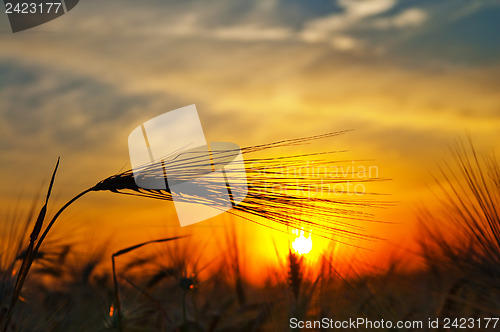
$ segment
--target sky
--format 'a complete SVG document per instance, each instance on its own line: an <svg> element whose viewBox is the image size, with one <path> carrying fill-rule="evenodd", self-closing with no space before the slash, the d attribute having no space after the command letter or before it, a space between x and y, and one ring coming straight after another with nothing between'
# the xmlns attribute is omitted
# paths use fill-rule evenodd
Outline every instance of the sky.
<svg viewBox="0 0 500 332"><path fill-rule="evenodd" d="M45 189L57 157L61 155L61 165L56 181L53 209L80 191L129 166L127 136L139 124L162 113L195 103L208 141L227 141L246 146L340 130L354 129L347 134L320 142L301 151L349 150L338 159L361 160L378 167L380 176L391 180L373 184L370 190L386 194L389 200L399 202L393 207L375 212L376 218L391 222L387 225L367 225L367 231L388 240L369 244L360 257L387 257L394 251L408 250L400 242L412 242L418 232L414 213L420 205L434 205L432 175L450 155L449 147L469 131L478 150L491 151L500 137L500 61L500 3L494 0L444 1L353 0L169 1L85 0L65 16L33 29L12 34L5 14L0 16L0 171L5 175L0 186L0 210L5 220L17 208L25 211L35 195ZM90 238L123 246L171 232L190 232L178 229L172 207L163 202L96 193L70 210L55 231L84 243ZM204 228L201 224L193 232L204 235L210 232L220 233L223 225L234 223L243 234L245 246L257 257L263 256L280 236L251 224L224 216Z"/></svg>

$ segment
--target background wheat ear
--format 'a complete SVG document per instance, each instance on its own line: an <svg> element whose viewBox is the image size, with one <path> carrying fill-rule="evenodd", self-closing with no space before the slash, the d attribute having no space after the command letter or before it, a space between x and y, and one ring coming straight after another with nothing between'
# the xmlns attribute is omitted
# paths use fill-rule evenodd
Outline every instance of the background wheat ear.
<svg viewBox="0 0 500 332"><path fill-rule="evenodd" d="M122 249L112 254L111 258L112 260L112 266L113 280L115 295L115 304L114 308L115 308L114 314L116 317L117 327L119 331L123 331L122 318L122 311L120 298L119 293L118 281L116 271L115 258L126 254L149 244L169 242L175 240L182 238L186 236L177 236L168 238L153 240L145 242Z"/></svg>
<svg viewBox="0 0 500 332"><path fill-rule="evenodd" d="M463 313L467 310L478 311L491 314L500 310L496 298L500 297L500 191L498 187L500 176L498 160L492 155L480 155L476 150L469 134L466 141L458 141L452 150L454 158L452 163L448 163L441 167L441 174L435 178L440 190L435 193L443 210L438 212L423 208L419 211L418 216L423 232L420 238L421 250L427 266L434 276L435 281L433 288L437 294L442 294L444 301L438 308L438 314L447 315L458 312ZM492 303L488 310L481 303ZM476 299L467 298L471 293ZM442 289L449 289L448 293L443 293ZM490 290L487 292L481 291L486 287Z"/></svg>
<svg viewBox="0 0 500 332"><path fill-rule="evenodd" d="M295 301L298 301L300 294L302 284L303 276L303 270L302 265L303 257L299 255L294 253L289 249L288 260L288 283L294 297Z"/></svg>
<svg viewBox="0 0 500 332"><path fill-rule="evenodd" d="M35 248L35 243L38 238L44 222L47 210L47 207L52 190L56 174L59 166L60 158L58 158L49 185L44 205L42 207L35 222L33 229L31 233L29 243L24 255L20 268L17 274L17 278L15 283L11 301L5 317L5 326L4 330L7 330L16 303L20 295L22 287L34 260L37 255L39 248L38 244ZM0 325L1 327L2 320L4 316L0 317Z"/></svg>

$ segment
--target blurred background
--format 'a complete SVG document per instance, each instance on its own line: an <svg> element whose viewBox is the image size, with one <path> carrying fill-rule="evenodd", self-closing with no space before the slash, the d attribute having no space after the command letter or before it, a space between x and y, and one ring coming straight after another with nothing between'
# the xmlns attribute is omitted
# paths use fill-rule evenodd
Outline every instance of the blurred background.
<svg viewBox="0 0 500 332"><path fill-rule="evenodd" d="M433 174L438 171L438 165L450 155L449 147L469 131L478 150L489 152L500 137L500 33L500 4L493 0L448 1L347 0L171 1L85 0L65 16L33 29L12 35L6 15L0 15L0 139L0 212L3 218L28 208L38 193L43 193L58 155L61 162L49 211L106 177L130 167L126 137L139 124L162 113L196 103L208 141L229 141L245 147L274 141L349 129L354 131L298 149L303 151L349 150L336 157L340 160L364 160L364 164L378 166L379 176L392 180L367 185L368 190L398 203L390 208L373 210L375 218L391 224L366 223L367 233L386 240L361 243L362 249L344 245L339 246L340 257L355 257L360 266L383 266L388 257L399 256L412 261L418 232L414 214L419 205L431 206L435 203ZM109 252L147 240L177 234L194 234L209 258L218 256L212 249L217 247L229 226L234 224L245 248L248 273L258 282L262 266L275 264L274 244L287 245L286 235L225 215L180 230L173 206L165 202L96 192L66 211L52 234L86 248L103 244Z"/></svg>

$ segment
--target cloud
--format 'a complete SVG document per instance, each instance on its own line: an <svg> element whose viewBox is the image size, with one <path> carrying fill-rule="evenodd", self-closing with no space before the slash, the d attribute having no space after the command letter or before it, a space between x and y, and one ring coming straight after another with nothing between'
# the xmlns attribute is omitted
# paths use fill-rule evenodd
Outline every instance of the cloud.
<svg viewBox="0 0 500 332"><path fill-rule="evenodd" d="M274 41L290 39L293 35L291 29L284 27L261 27L257 25L244 25L240 26L236 25L238 26L223 27L215 29L211 34L216 38L228 40L251 41Z"/></svg>
<svg viewBox="0 0 500 332"><path fill-rule="evenodd" d="M396 0L372 0L368 1L362 0L339 0L338 4L343 9L343 13L337 13L324 17L314 19L309 21L304 25L304 29L299 33L299 37L304 41L309 42L327 42L336 49L345 51L352 50L357 50L361 49L364 43L358 38L347 35L345 31L354 27L367 18L386 12L396 5Z"/></svg>
<svg viewBox="0 0 500 332"><path fill-rule="evenodd" d="M417 27L422 25L428 18L427 12L421 9L417 8L409 8L398 14L392 17L386 18L382 18L374 20L372 24L375 28L383 29L394 28L398 28Z"/></svg>
<svg viewBox="0 0 500 332"><path fill-rule="evenodd" d="M330 40L331 46L335 49L339 50L344 51L358 50L363 48L364 44L359 40L352 37L341 35L334 35Z"/></svg>
<svg viewBox="0 0 500 332"><path fill-rule="evenodd" d="M394 0L339 0L338 2L340 6L344 7L346 11L345 15L351 18L359 19L376 15L387 11L393 7L397 2Z"/></svg>
<svg viewBox="0 0 500 332"><path fill-rule="evenodd" d="M305 24L305 28L303 34L307 36L316 35L324 38L333 32L347 30L365 18L380 14L392 8L395 4L394 0L373 0L368 1L360 0L339 0L339 5L344 9L344 13L335 13L331 15L311 20Z"/></svg>

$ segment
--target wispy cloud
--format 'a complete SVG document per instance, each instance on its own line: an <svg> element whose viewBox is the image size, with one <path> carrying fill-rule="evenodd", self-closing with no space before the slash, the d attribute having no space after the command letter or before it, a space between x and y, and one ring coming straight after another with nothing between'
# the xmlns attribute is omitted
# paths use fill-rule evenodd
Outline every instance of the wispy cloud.
<svg viewBox="0 0 500 332"><path fill-rule="evenodd" d="M414 8L405 9L401 11L380 17L382 15L393 9L398 3L394 0L376 0L372 1L356 0L339 0L338 3L342 10L340 13L334 13L328 16L313 19L305 23L303 30L299 32L299 37L306 42L327 42L336 49L347 51L357 51L370 47L376 51L379 49L377 45L372 45L360 31L368 31L374 28L381 29L398 28L417 27L424 23L428 16L424 9Z"/></svg>
<svg viewBox="0 0 500 332"><path fill-rule="evenodd" d="M323 40L329 38L332 33L347 30L357 24L364 19L387 11L393 7L397 2L394 0L375 0L371 1L355 0L339 0L338 4L340 5L343 10L341 13L335 13L331 15L311 20L305 24L305 27L301 34L305 40L309 41L316 40Z"/></svg>
<svg viewBox="0 0 500 332"><path fill-rule="evenodd" d="M270 41L285 40L290 39L293 35L291 29L284 27L260 27L257 25L245 25L241 26L234 26L218 28L213 31L213 36L217 38L230 40L245 41Z"/></svg>
<svg viewBox="0 0 500 332"><path fill-rule="evenodd" d="M378 28L384 29L393 28L398 28L417 27L423 24L428 18L427 12L421 9L417 8L409 8L398 14L392 17L380 18L373 21L373 27Z"/></svg>

